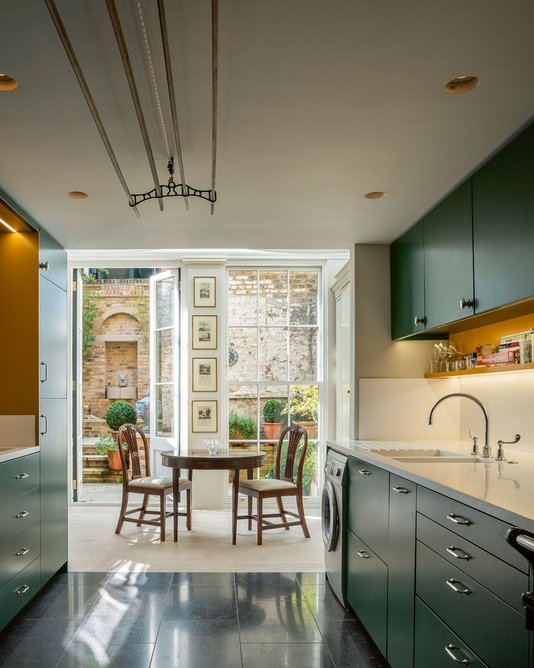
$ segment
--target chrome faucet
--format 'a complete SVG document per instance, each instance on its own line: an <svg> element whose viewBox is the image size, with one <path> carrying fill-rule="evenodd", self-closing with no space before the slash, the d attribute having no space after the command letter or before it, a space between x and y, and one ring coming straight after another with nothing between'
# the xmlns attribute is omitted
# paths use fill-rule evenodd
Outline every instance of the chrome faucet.
<svg viewBox="0 0 534 668"><path fill-rule="evenodd" d="M442 397L435 403L430 412L427 424L432 425L432 418L434 410L440 403L449 398L460 397L468 398L477 404L481 409L483 413L485 422L485 438L482 453L482 458L489 458L491 455L489 441L489 421L487 413L481 401L472 395L464 393L451 393ZM473 451L477 447L473 444ZM473 454L477 454L475 451Z"/></svg>

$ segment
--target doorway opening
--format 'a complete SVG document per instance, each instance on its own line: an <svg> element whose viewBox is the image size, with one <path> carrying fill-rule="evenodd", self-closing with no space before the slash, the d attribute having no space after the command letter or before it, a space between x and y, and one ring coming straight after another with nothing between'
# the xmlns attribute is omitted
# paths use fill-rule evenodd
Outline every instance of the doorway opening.
<svg viewBox="0 0 534 668"><path fill-rule="evenodd" d="M85 268L76 270L77 300L74 355L75 383L74 419L73 476L77 483L74 501L82 503L107 504L120 504L122 474L107 451L115 441L108 411L112 405L117 410L117 401L126 404L125 415L130 415L145 432L151 445L152 473L158 474L158 451L178 448L177 414L178 410L178 285L177 270L158 268Z"/></svg>

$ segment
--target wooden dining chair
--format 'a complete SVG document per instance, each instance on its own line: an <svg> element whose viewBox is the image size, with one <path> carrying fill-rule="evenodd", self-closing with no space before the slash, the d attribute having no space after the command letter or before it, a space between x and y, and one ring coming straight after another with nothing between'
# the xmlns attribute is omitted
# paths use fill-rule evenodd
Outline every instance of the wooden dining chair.
<svg viewBox="0 0 534 668"><path fill-rule="evenodd" d="M283 528L287 530L292 526L301 526L305 537L310 537L304 513L302 489L303 471L307 450L308 438L306 430L301 425L292 425L284 430L280 436L277 447L274 478L270 479L266 478L239 481L238 492L248 496L248 515L237 515L236 519L248 519L248 529L252 530L252 520L257 521L257 544L262 545L263 531L268 529ZM279 513L263 513L263 501L268 498L276 498ZM283 506L283 497L295 497L298 512L289 511ZM296 476L294 472L297 452L302 439ZM256 499L257 511L254 516L252 512L252 498ZM280 518L282 522L274 523L265 518ZM288 521L288 516L297 518L293 521ZM283 443L287 437L287 448Z"/></svg>
<svg viewBox="0 0 534 668"><path fill-rule="evenodd" d="M149 445L145 434L140 428L132 424L124 424L118 429L117 438L122 468L122 500L119 518L115 533L120 534L124 522L133 522L139 526L143 524L160 526L161 542L165 541L165 527L166 517L173 517L173 512L166 512L166 497L172 493L172 479L163 477L151 476ZM192 471L189 470L188 478L179 478L179 491L186 491L186 512L178 512L178 516L185 516L187 530L191 530L191 489ZM128 510L128 502L130 493L143 494L143 500L141 506ZM160 498L159 510L148 510L149 496L156 496ZM157 515L153 520L145 519L145 515ZM127 516L138 513L138 517L132 518ZM143 448L139 449L139 436Z"/></svg>

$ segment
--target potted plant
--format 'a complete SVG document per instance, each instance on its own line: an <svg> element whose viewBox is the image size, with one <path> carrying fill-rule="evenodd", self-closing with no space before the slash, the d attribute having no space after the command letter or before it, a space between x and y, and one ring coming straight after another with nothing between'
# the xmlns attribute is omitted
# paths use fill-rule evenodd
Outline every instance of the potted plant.
<svg viewBox="0 0 534 668"><path fill-rule="evenodd" d="M279 400L273 399L269 399L264 403L263 414L264 422L263 427L265 438L269 440L273 440L277 442L282 431L283 424L282 419L282 413L283 405Z"/></svg>
<svg viewBox="0 0 534 668"><path fill-rule="evenodd" d="M308 434L308 438L317 438L318 426L319 395L317 386L293 386L290 401L290 415L292 424L297 424L303 426L306 430Z"/></svg>
<svg viewBox="0 0 534 668"><path fill-rule="evenodd" d="M117 441L113 436L108 434L109 435L102 436L96 441L95 446L96 453L100 455L107 455L109 469L113 471L119 471L122 469L120 455L118 450Z"/></svg>
<svg viewBox="0 0 534 668"><path fill-rule="evenodd" d="M135 407L125 401L115 401L108 408L104 417L107 425L113 432L117 432L122 425L127 423L136 424L137 420L137 413Z"/></svg>
<svg viewBox="0 0 534 668"><path fill-rule="evenodd" d="M256 438L256 423L252 417L240 415L234 411L231 411L229 417L229 436L230 440L237 439L241 439L248 440ZM240 443L233 443L233 445L240 445Z"/></svg>

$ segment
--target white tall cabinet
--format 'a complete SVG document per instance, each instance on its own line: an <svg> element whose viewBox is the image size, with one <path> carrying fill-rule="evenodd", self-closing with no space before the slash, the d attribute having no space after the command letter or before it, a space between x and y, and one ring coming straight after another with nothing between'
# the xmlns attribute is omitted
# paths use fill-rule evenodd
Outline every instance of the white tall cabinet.
<svg viewBox="0 0 534 668"><path fill-rule="evenodd" d="M351 360L351 296L350 263L347 263L336 276L335 282L331 288L335 298L336 312L336 440L342 440L352 438L351 419L351 398L350 394L352 365Z"/></svg>

